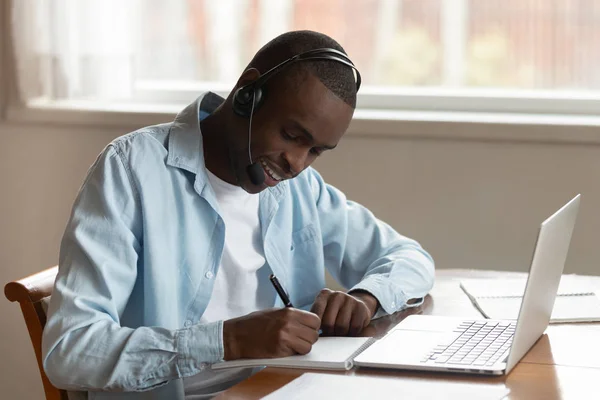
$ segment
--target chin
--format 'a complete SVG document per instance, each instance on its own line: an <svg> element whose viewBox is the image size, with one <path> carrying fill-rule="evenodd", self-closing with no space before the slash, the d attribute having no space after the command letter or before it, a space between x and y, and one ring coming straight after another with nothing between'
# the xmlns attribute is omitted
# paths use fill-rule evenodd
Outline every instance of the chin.
<svg viewBox="0 0 600 400"><path fill-rule="evenodd" d="M240 185L240 187L250 194L256 194L261 192L267 188L267 186L263 183L259 185L254 185L247 176L246 177L245 175L243 179L239 179Z"/></svg>
<svg viewBox="0 0 600 400"><path fill-rule="evenodd" d="M247 192L251 194L257 194L263 191L263 190L267 188L263 185L257 186L250 183L246 184L248 185L243 185L242 188Z"/></svg>

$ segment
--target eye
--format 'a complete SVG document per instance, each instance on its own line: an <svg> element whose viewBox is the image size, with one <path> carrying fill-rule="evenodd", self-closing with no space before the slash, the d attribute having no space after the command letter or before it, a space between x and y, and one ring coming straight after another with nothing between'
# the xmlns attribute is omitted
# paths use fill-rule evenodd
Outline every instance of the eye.
<svg viewBox="0 0 600 400"><path fill-rule="evenodd" d="M284 130L282 129L280 133L284 140L290 141L294 141L298 139L298 137L297 136L293 136L289 134Z"/></svg>
<svg viewBox="0 0 600 400"><path fill-rule="evenodd" d="M317 147L314 147L310 149L310 153L311 153L317 156L321 155L323 151L322 149Z"/></svg>

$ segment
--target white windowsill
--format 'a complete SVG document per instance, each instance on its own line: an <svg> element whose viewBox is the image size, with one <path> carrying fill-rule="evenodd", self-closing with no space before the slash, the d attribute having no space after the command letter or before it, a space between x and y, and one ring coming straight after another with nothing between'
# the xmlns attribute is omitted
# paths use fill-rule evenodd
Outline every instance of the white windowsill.
<svg viewBox="0 0 600 400"><path fill-rule="evenodd" d="M581 115L528 114L506 113L398 110L365 110L357 109L347 134L356 137L371 137L458 140L498 141L554 143L600 144L600 116ZM63 126L104 127L123 128L123 133L145 126L172 121L174 117L186 105L145 105L133 104L102 106L77 102L62 103L56 102L49 103L37 102L24 107L8 107L6 123Z"/></svg>

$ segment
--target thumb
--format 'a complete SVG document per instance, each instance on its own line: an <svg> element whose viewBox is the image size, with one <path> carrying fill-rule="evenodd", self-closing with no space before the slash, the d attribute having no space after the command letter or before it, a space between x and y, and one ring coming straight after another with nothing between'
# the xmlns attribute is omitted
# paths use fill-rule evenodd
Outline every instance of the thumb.
<svg viewBox="0 0 600 400"><path fill-rule="evenodd" d="M312 306L310 311L315 314L320 318L318 319L322 319L324 312L326 308L327 300L327 296L326 296L321 293L317 297L315 301Z"/></svg>

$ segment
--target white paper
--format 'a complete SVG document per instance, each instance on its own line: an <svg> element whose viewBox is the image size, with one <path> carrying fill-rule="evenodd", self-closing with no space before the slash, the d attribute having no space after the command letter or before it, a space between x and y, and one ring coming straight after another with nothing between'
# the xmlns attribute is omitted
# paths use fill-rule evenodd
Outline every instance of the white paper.
<svg viewBox="0 0 600 400"><path fill-rule="evenodd" d="M356 376L310 373L306 373L262 399L269 400L316 400L320 399L329 400L333 399L354 400L377 399L400 399L423 400L438 399L436 400L463 399L496 400L505 398L510 392L503 383L491 384L483 383L479 384L445 381L425 380L403 377L384 377Z"/></svg>
<svg viewBox="0 0 600 400"><path fill-rule="evenodd" d="M572 296L556 297L550 321L552 323L577 322L587 322L600 321L600 299L595 296ZM516 320L522 303L522 298L481 298L477 300L478 306L486 318L495 319L509 319Z"/></svg>
<svg viewBox="0 0 600 400"><path fill-rule="evenodd" d="M465 279L460 282L461 287L484 317L492 319L508 319L517 320L526 283L526 279L521 279ZM550 323L579 322L587 322L600 321L600 298L590 284L577 275L562 275L551 316Z"/></svg>
<svg viewBox="0 0 600 400"><path fill-rule="evenodd" d="M468 294L477 298L492 297L523 296L526 283L526 278L510 279L491 279L462 279L460 285ZM561 296L578 294L593 293L594 289L588 282L582 281L582 277L575 275L562 275L556 296Z"/></svg>

